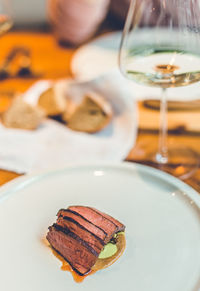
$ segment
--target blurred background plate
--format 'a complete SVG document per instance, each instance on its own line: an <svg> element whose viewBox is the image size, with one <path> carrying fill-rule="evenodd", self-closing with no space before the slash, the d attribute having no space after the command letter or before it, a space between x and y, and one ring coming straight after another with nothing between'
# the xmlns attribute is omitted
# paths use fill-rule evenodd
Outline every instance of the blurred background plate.
<svg viewBox="0 0 200 291"><path fill-rule="evenodd" d="M72 72L76 79L83 81L87 81L99 76L108 72L114 68L117 68L118 64L118 54L121 38L121 32L115 32L111 33L108 33L80 47L75 53L71 63L71 68Z"/></svg>

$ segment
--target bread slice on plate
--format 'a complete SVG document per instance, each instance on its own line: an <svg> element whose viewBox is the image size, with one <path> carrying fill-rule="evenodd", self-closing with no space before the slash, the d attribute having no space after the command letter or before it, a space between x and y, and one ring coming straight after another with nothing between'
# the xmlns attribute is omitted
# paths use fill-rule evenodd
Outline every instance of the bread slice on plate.
<svg viewBox="0 0 200 291"><path fill-rule="evenodd" d="M2 116L2 122L5 127L12 128L16 128L29 130L33 130L37 128L40 124L45 116L44 112L40 108L34 107L27 103L20 97L16 97L13 101L11 105L8 109Z"/></svg>
<svg viewBox="0 0 200 291"><path fill-rule="evenodd" d="M47 116L56 116L62 114L66 109L66 99L65 95L62 90L59 90L59 86L53 86L41 94L38 101L38 106L42 108L45 112Z"/></svg>
<svg viewBox="0 0 200 291"><path fill-rule="evenodd" d="M78 131L90 133L94 133L99 131L106 127L111 120L113 114L111 105L100 95L94 92L91 92L84 96L80 104L74 104L72 98L70 102L68 99L67 110L63 115L63 119L67 122L67 126L73 130Z"/></svg>

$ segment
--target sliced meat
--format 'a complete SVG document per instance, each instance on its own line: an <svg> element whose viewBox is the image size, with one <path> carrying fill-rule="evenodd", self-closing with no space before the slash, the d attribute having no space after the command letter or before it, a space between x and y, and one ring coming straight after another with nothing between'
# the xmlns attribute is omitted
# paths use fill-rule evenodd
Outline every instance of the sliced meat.
<svg viewBox="0 0 200 291"><path fill-rule="evenodd" d="M86 219L91 222L96 226L100 228L105 232L108 234L104 240L105 245L107 243L108 243L115 233L118 232L119 226L120 225L116 225L113 221L111 221L109 216L109 219L107 215L107 217L101 212L89 207L79 206L70 206L68 209L77 213L82 216ZM126 227L122 226L121 229L123 229Z"/></svg>
<svg viewBox="0 0 200 291"><path fill-rule="evenodd" d="M125 230L125 226L117 220L114 218L102 212L101 212L98 210L94 208L90 208L92 209L96 212L102 215L106 218L111 221L116 225L117 231L118 232L124 231Z"/></svg>
<svg viewBox="0 0 200 291"><path fill-rule="evenodd" d="M88 243L88 245L92 248L93 248L99 255L102 250L104 246L104 242L86 229L73 219L69 217L64 217L60 216L57 220L57 224L64 228L66 228L77 235L83 240Z"/></svg>
<svg viewBox="0 0 200 291"><path fill-rule="evenodd" d="M97 254L88 247L86 243L84 243L75 235L69 231L68 232L66 231L61 227L55 224L53 226L49 228L49 231L47 235L47 239L52 247L67 261L78 274L82 276L86 274L90 271L92 267L95 263L98 257L98 254Z"/></svg>
<svg viewBox="0 0 200 291"><path fill-rule="evenodd" d="M115 219L108 215L101 212L94 208L79 206L71 206L67 209L61 209L58 213L57 223L50 227L47 235L47 239L52 247L67 261L78 274L83 275L88 273L96 262L100 253L103 249L104 245L108 243L114 235L116 233L125 229L125 226Z"/></svg>
<svg viewBox="0 0 200 291"><path fill-rule="evenodd" d="M58 212L57 216L60 217L60 216L67 217L74 219L76 221L86 229L98 237L103 241L104 241L107 236L107 233L103 230L95 225L91 222L79 214L75 212L68 209L62 209Z"/></svg>

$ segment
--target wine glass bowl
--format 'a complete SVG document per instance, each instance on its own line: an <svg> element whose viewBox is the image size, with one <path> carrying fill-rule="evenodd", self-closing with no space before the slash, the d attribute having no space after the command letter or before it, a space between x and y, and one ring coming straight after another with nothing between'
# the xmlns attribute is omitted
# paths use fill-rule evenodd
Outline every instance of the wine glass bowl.
<svg viewBox="0 0 200 291"><path fill-rule="evenodd" d="M183 146L174 145L169 147L167 143L167 101L166 92L168 88L188 86L200 80L200 1L180 0L131 0L129 10L124 28L120 49L119 60L121 72L129 79L143 85L157 87L162 89L161 99L160 120L160 131L158 148L152 153L150 158L157 163L157 166L169 172L169 168L169 164L173 165L170 170L173 175L183 178L186 178L193 174L198 167L199 159L198 155L191 150Z"/></svg>

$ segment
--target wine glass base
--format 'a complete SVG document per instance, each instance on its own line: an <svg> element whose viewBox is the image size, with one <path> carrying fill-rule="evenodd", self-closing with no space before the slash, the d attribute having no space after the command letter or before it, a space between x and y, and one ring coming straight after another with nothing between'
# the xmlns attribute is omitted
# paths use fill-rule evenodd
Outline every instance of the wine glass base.
<svg viewBox="0 0 200 291"><path fill-rule="evenodd" d="M187 179L193 175L197 170L199 166L200 162L200 157L196 152L189 148L185 147L181 146L183 147L168 148L168 156L167 158L163 158L157 153L151 154L151 159L155 164L155 166L161 170L162 170L171 174L174 176L179 178L183 180Z"/></svg>

